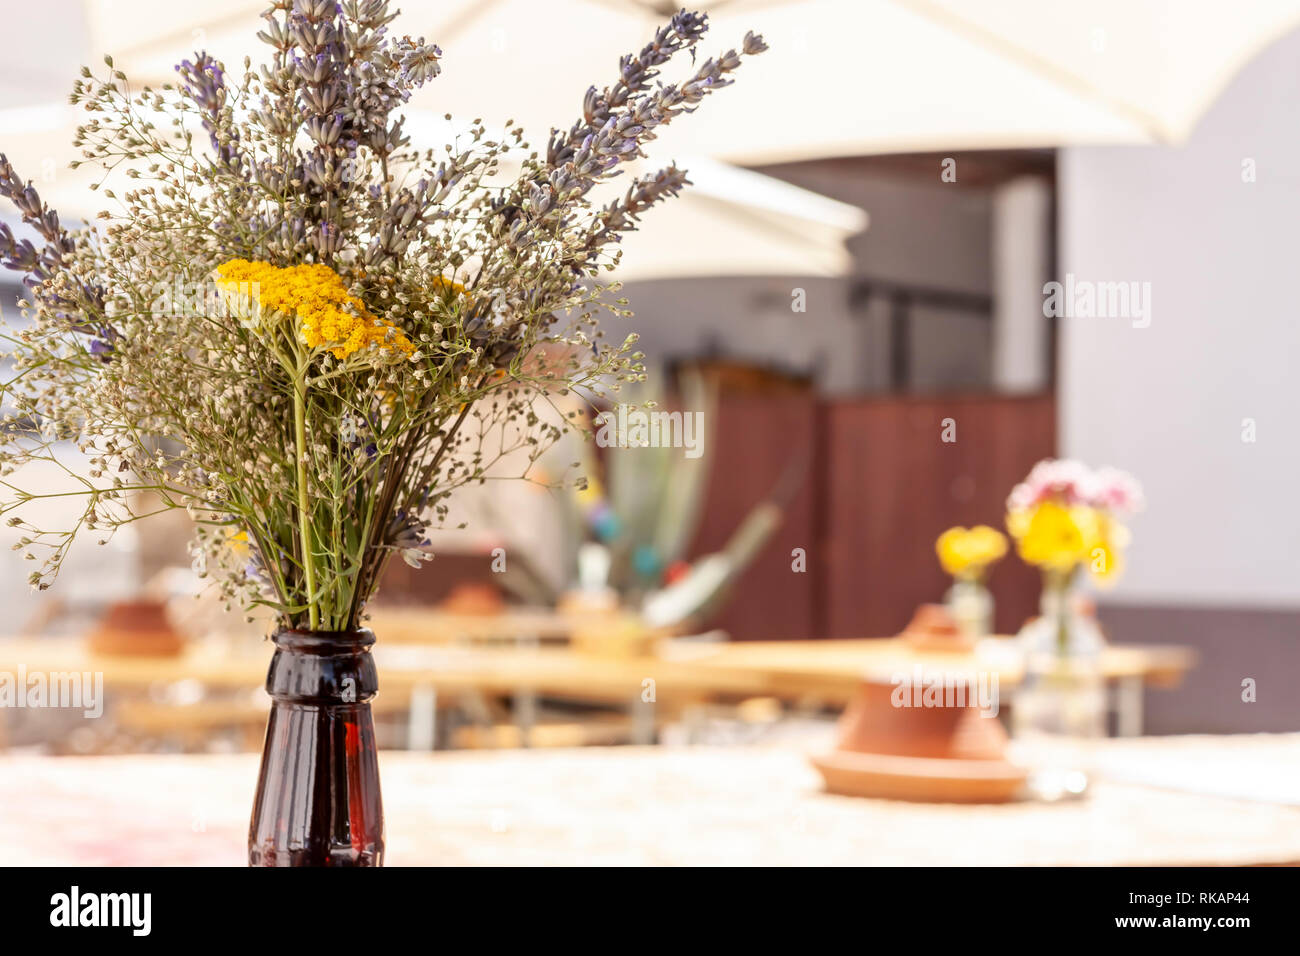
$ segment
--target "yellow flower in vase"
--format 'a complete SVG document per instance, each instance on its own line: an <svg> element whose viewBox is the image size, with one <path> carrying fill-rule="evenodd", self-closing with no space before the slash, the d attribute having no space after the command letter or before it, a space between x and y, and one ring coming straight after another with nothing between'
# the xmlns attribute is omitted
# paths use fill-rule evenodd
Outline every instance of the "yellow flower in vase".
<svg viewBox="0 0 1300 956"><path fill-rule="evenodd" d="M1096 514L1093 509L1080 506L1068 506L1052 501L1044 501L1031 509L1009 513L1007 520L1008 528L1016 539L1018 554L1029 564L1057 571L1068 571L1088 558L1091 546L1098 538L1096 527Z"/></svg>
<svg viewBox="0 0 1300 956"><path fill-rule="evenodd" d="M1053 501L1045 501L1032 508L1009 513L1007 517L1008 528L1016 539L1018 554L1028 563L1050 571L1067 573L1082 565L1099 582L1114 582L1122 568L1122 551L1128 540L1127 529L1102 510L1084 505L1069 506Z"/></svg>
<svg viewBox="0 0 1300 956"><path fill-rule="evenodd" d="M1006 537L992 527L982 525L969 529L958 527L950 528L938 537L936 544L936 552L944 571L955 578L971 580L977 580L983 576L987 568L1005 556L1007 549Z"/></svg>
<svg viewBox="0 0 1300 956"><path fill-rule="evenodd" d="M1111 468L1092 469L1077 460L1041 460L1008 496L1006 522L1022 559L1043 571L1042 615L1027 622L1018 636L1025 666L1013 716L1013 731L1019 738L1085 740L1103 735L1105 728L1105 690L1098 662L1106 641L1094 618L1079 608L1072 597L1080 568L1102 583L1114 580L1120 572L1122 550L1127 541L1127 531L1114 515L1139 509L1142 491L1132 477Z"/></svg>
<svg viewBox="0 0 1300 956"><path fill-rule="evenodd" d="M1042 568L1051 577L1067 579L1081 566L1101 583L1113 582L1121 571L1123 550L1128 544L1128 531L1115 515L1140 509L1142 501L1141 489L1131 476L1112 468L1093 470L1074 460L1045 460L1036 464L1028 477L1014 488L1008 499L1007 527L1017 543L1018 554L1028 563Z"/></svg>
<svg viewBox="0 0 1300 956"><path fill-rule="evenodd" d="M973 639L979 639L988 635L992 630L993 608L992 599L982 580L990 566L1005 556L1007 549L1006 538L994 528L982 525L971 528L957 527L947 529L935 542L936 551L942 568L954 578L955 583L944 599L953 619L963 633Z"/></svg>

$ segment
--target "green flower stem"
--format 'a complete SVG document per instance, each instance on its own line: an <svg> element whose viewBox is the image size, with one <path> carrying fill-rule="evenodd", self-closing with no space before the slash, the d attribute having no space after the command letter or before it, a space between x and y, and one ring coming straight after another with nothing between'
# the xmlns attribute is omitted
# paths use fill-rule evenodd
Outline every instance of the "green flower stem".
<svg viewBox="0 0 1300 956"><path fill-rule="evenodd" d="M1075 572L1075 567L1065 571L1046 569L1044 576L1046 590L1053 595L1053 607L1054 619L1051 623L1055 626L1058 655L1064 660L1068 655L1069 645L1069 610L1068 606L1071 587Z"/></svg>
<svg viewBox="0 0 1300 956"><path fill-rule="evenodd" d="M309 508L308 477L306 463L306 401L305 369L300 367L294 383L294 430L296 477L299 517L299 530L303 559L310 627L315 631L319 626L319 612L317 604L315 562L312 544L311 517Z"/></svg>

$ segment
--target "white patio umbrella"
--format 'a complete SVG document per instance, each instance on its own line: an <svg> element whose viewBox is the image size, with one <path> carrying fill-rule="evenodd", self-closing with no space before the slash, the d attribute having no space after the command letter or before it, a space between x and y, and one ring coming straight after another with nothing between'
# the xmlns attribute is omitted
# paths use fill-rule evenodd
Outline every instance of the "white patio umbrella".
<svg viewBox="0 0 1300 956"><path fill-rule="evenodd" d="M54 47L45 61L33 56L0 64L0 146L22 176L36 180L43 197L67 219L89 218L112 201L88 188L101 175L91 166L74 172L66 167L77 155L71 146L73 128L85 115L60 100L69 88L80 62L94 63L107 51L135 84L156 86L174 79L173 65L200 47L217 51L233 70L245 51L260 59L265 48L254 38L266 0L235 0L216 10L158 0L50 0L40 9L37 33L71 41ZM615 277L628 280L692 276L763 275L840 276L852 267L844 241L867 227L865 212L797 186L701 156L655 152L661 161L643 160L592 197L604 201L623 189L630 176L676 161L689 174L692 184L679 198L650 212L639 230L624 237L624 260ZM406 127L416 146L435 147L449 141L466 123L446 123L441 116L412 103ZM421 18L399 23L410 28Z"/></svg>
<svg viewBox="0 0 1300 956"><path fill-rule="evenodd" d="M737 45L747 28L764 33L772 49L742 67L737 85L721 94L726 103L703 103L701 117L665 130L662 143L678 154L705 155L746 164L887 152L1059 146L1070 144L1182 141L1233 75L1263 47L1300 23L1299 0L979 0L717 0L699 4L711 12L712 30L699 47L703 56ZM552 125L566 127L577 117L585 88L614 80L618 54L639 50L680 0L403 0L397 30L437 41L445 49L444 74L418 95L413 105L498 122L514 117L540 142ZM200 45L233 66L246 54L262 57L252 36L262 0L232 0L221 5L175 3L170 0L88 0L91 45L98 52L111 52L128 72L154 81L169 77L175 60Z"/></svg>
<svg viewBox="0 0 1300 956"><path fill-rule="evenodd" d="M833 277L847 275L854 266L844 240L867 229L868 215L863 210L765 175L703 157L676 156L676 163L687 172L692 184L679 197L648 212L641 229L625 235L619 244L624 256L613 276L625 281L654 278L757 275ZM637 165L645 172L665 164L642 160ZM610 183L615 190L624 185L621 178Z"/></svg>
<svg viewBox="0 0 1300 956"><path fill-rule="evenodd" d="M707 158L671 156L688 174L691 185L677 198L648 212L638 230L624 235L622 263L610 278L633 280L684 277L763 275L834 277L848 274L853 264L844 242L867 227L868 215L858 208L777 179ZM42 197L68 221L88 219L101 209L114 207L112 199L89 188L103 173L90 165L71 171L66 164L77 155L70 147L77 111L57 105L0 109L0 147L23 177L35 180ZM415 146L437 147L451 138L440 118L409 110L407 128ZM671 158L640 160L592 194L592 200L603 203L622 191L632 177L667 165ZM0 214L22 236L28 233L7 210ZM122 188L128 183L120 169L105 184Z"/></svg>
<svg viewBox="0 0 1300 956"><path fill-rule="evenodd" d="M884 152L1182 140L1242 64L1300 20L1300 0L1046 0L718 0L708 6L713 29L700 46L701 56L737 44L749 27L764 33L773 49L743 66L737 84L701 106L701 114L664 130L655 152L691 166L697 186L687 201L657 211L642 234L629 236L627 262L646 274L792 273L835 274L845 262L840 240L862 228L861 216L804 191L687 157L702 156L748 164ZM553 125L565 127L577 117L585 88L614 79L618 54L640 49L678 0L406 0L395 29L428 37L444 46L443 74L413 98L412 110L523 123L538 144ZM107 53L138 82L158 84L174 78L173 65L196 49L207 49L235 70L246 54L260 61L266 49L254 38L266 0L230 0L219 6L156 0L49 0L34 8L36 36L59 35L47 61L16 57L0 65L0 148L33 156L52 196L84 187L61 167L66 131L44 105L65 93L73 62ZM722 235L719 212L732 214L732 233Z"/></svg>

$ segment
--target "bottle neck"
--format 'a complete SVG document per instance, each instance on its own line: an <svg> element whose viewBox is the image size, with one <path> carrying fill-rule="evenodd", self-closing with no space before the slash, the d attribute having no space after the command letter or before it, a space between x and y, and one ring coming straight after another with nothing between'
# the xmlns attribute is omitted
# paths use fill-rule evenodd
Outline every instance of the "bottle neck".
<svg viewBox="0 0 1300 956"><path fill-rule="evenodd" d="M282 629L272 636L277 647L268 672L266 690L276 702L328 706L351 705L368 702L377 693L377 673L370 649L376 639L369 629L341 632L331 632Z"/></svg>

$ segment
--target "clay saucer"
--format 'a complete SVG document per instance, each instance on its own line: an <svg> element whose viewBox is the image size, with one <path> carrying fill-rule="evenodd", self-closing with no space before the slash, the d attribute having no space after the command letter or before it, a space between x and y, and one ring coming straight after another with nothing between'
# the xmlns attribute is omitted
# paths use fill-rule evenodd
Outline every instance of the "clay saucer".
<svg viewBox="0 0 1300 956"><path fill-rule="evenodd" d="M828 792L841 795L922 802L985 803L1007 802L1019 798L1026 782L1027 772L1005 761L953 760L835 751L812 757L812 763L822 776Z"/></svg>
<svg viewBox="0 0 1300 956"><path fill-rule="evenodd" d="M845 795L928 802L984 803L1009 801L1022 796L1028 773L1005 758L1006 734L997 718L983 715L970 691L974 686L973 674L944 674L945 684L955 689L949 706L899 706L899 700L911 700L909 687L865 679L840 721L838 745L832 753L811 758L813 764L822 776L828 792ZM965 682L964 700L954 693Z"/></svg>

